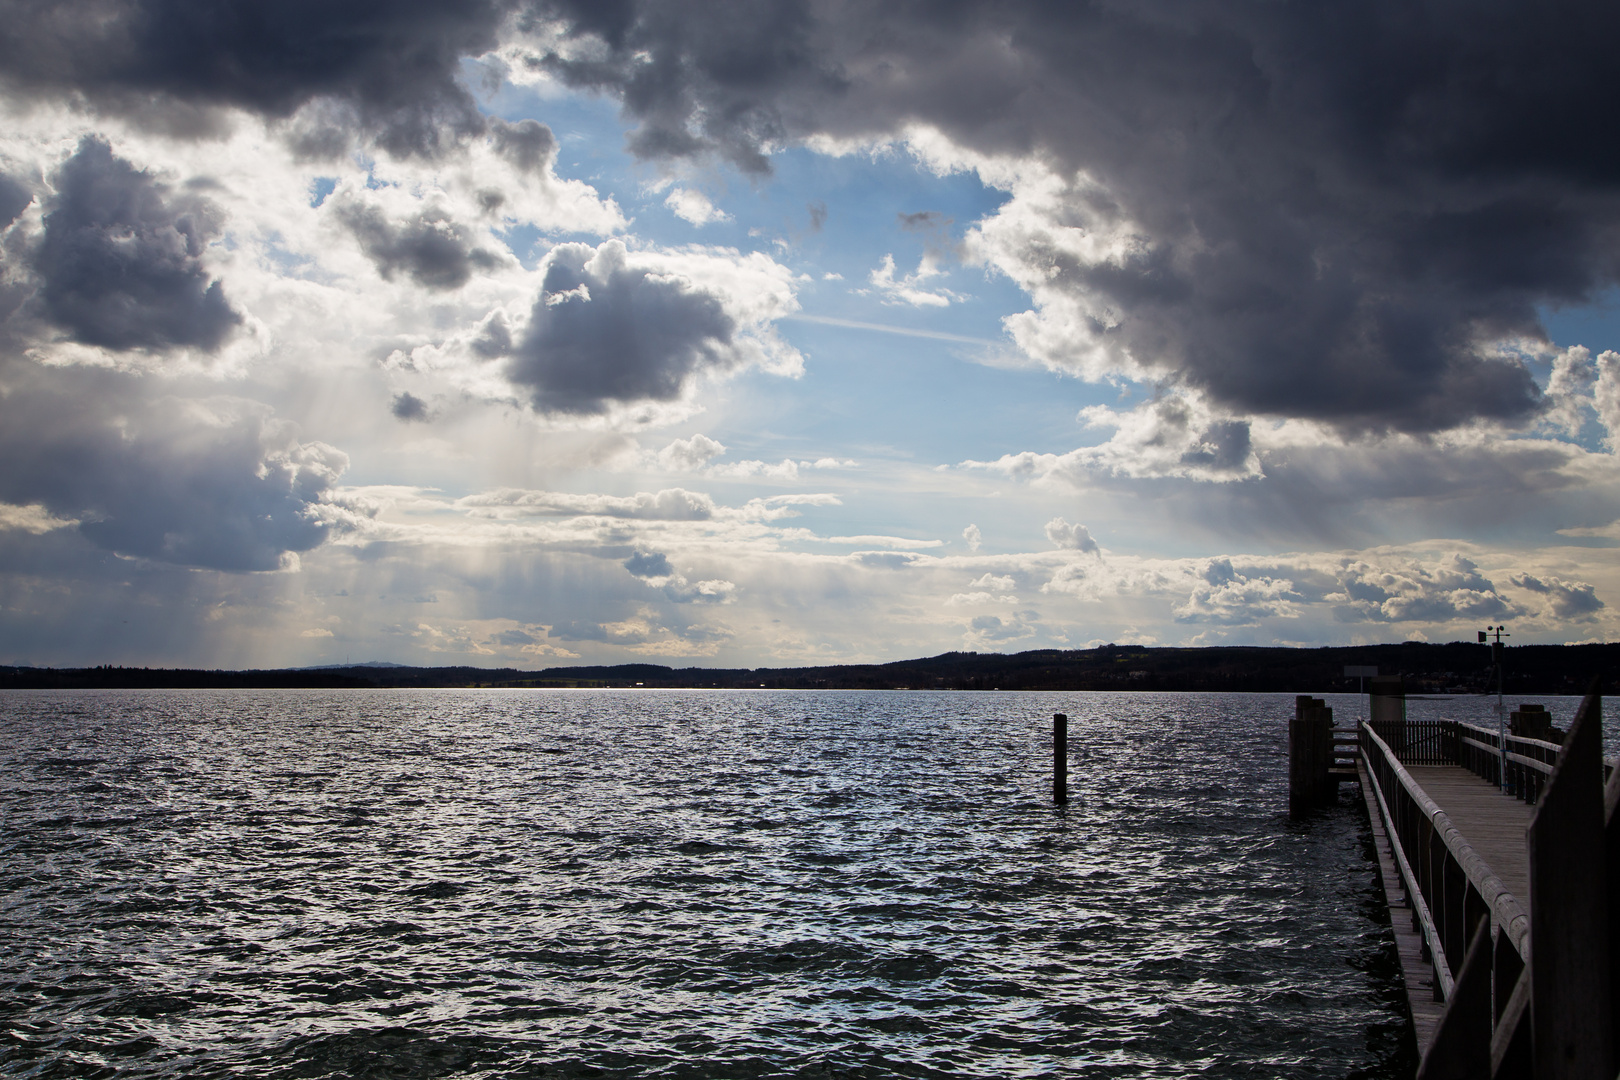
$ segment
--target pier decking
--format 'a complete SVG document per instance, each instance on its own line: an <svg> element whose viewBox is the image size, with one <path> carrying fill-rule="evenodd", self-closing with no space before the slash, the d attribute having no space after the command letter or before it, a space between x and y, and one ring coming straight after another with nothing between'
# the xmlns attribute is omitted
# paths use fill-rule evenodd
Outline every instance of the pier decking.
<svg viewBox="0 0 1620 1080"><path fill-rule="evenodd" d="M1437 1077L1614 1079L1620 1053L1620 771L1601 758L1601 704L1595 692L1586 698L1563 744L1495 732L1456 721L1407 722L1403 708L1358 726L1352 762L1343 760L1345 738L1334 738L1330 712L1316 699L1300 697L1290 732L1291 809L1298 815L1329 798L1338 778L1359 780L1370 821L1414 1023L1422 1079Z"/></svg>
<svg viewBox="0 0 1620 1080"><path fill-rule="evenodd" d="M1412 766L1406 771L1447 814L1463 836L1529 914L1530 877L1526 834L1533 809L1467 769L1448 766ZM1359 770L1362 790L1368 802L1380 867L1380 877L1389 909L1404 979L1407 987L1419 1056L1433 1043L1445 1004L1434 992L1434 971L1421 929L1415 928L1396 855L1378 809L1364 765Z"/></svg>
<svg viewBox="0 0 1620 1080"><path fill-rule="evenodd" d="M1533 810L1528 803L1502 792L1498 786L1459 766L1409 766L1407 771L1424 791L1443 809L1462 835L1529 914L1530 909L1530 872L1526 836Z"/></svg>

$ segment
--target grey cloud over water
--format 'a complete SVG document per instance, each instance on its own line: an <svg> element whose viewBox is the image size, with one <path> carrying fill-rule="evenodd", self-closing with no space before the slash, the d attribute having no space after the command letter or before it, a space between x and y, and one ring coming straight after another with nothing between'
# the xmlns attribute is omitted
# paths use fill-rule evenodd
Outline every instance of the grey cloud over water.
<svg viewBox="0 0 1620 1080"><path fill-rule="evenodd" d="M561 34L532 34L529 60L571 85L616 94L636 126L629 148L652 159L716 155L749 172L768 173L772 147L814 136L878 140L929 126L970 152L1045 162L1068 185L1033 227L982 231L977 255L1033 289L1036 313L1019 341L1041 361L1094 374L1099 365L1196 389L1228 412L1323 419L1347 430L1433 432L1481 418L1517 423L1545 404L1525 368L1497 346L1543 339L1539 307L1589 301L1620 278L1620 157L1598 133L1614 95L1603 74L1619 16L1598 4L1531 8L1499 1L1463 11L1445 3L1256 7L1227 0L1178 5L923 4L901 0L855 7L802 0L737 9L685 3L541 3L522 8L512 3L280 4L241 0L200 9L175 1L49 4L12 0L0 7L0 72L14 93L59 95L126 112L228 106L282 119L323 101L330 123L352 122L397 154L425 154L487 129L498 151L524 170L543 169L556 153L556 137L538 121L485 121L458 77L460 61L497 47L506 26L561 26ZM546 411L590 414L636 396L669 401L728 331L720 311L689 296L672 315L663 358L594 345L611 330L576 311L539 319L512 370ZM391 222L357 209L349 222L383 274L402 273L431 288L457 288L482 267L480 253L446 220ZM119 341L132 335L63 314L81 331ZM1108 241L1106 258L1077 250L1073 232Z"/></svg>
<svg viewBox="0 0 1620 1080"><path fill-rule="evenodd" d="M315 99L330 99L352 110L354 125L377 134L382 144L394 153L432 153L449 140L484 128L471 95L457 80L461 59L493 47L500 24L515 5L497 0L363 0L357 3L329 3L318 0L231 0L202 4L181 0L7 0L0 4L0 84L17 94L82 97L99 109L124 113L173 131L213 134L219 125L205 114L215 107L243 108L271 117L287 117Z"/></svg>
<svg viewBox="0 0 1620 1080"><path fill-rule="evenodd" d="M527 334L517 343L507 369L512 382L528 389L537 411L588 414L605 412L614 402L671 401L681 394L690 378L704 371L725 370L737 363L732 347L738 327L718 295L645 268L626 264L622 247L610 244L599 250L577 243L553 249L541 296L534 305Z"/></svg>
<svg viewBox="0 0 1620 1080"><path fill-rule="evenodd" d="M26 186L11 176L0 174L0 228L9 227L33 200L33 194Z"/></svg>
<svg viewBox="0 0 1620 1080"><path fill-rule="evenodd" d="M32 261L41 282L39 295L45 317L65 330L74 341L115 350L145 349L159 351L183 346L215 351L242 320L201 258L206 246L222 230L218 212L207 200L189 192L178 192L114 154L106 141L87 136L54 176L55 193L46 204L43 240Z"/></svg>
<svg viewBox="0 0 1620 1080"><path fill-rule="evenodd" d="M521 170L531 173L542 173L550 167L555 159L558 147L557 140L549 127L533 119L527 119L512 123L494 117L490 122L490 134L496 150Z"/></svg>
<svg viewBox="0 0 1620 1080"><path fill-rule="evenodd" d="M1494 355L1496 342L1542 338L1537 305L1587 302L1620 277L1620 154L1601 133L1614 100L1607 50L1620 28L1620 14L1602 5L1445 4L1265 5L1212 0L1191 4L774 3L742 12L700 3L549 4L573 33L536 58L570 84L617 93L639 126L629 146L644 157L722 156L745 169L769 170L766 146L813 135L883 139L924 124L977 153L1043 159L1072 184L1039 228L1013 229L990 244L989 260L1039 285L1038 307L1116 365L1199 389L1230 411L1324 419L1347 429L1433 431L1481 418L1515 422L1542 407L1540 393L1521 364ZM1066 229L1121 241L1107 258L1082 258ZM1058 366L1083 364L1062 345L1046 344L1042 358Z"/></svg>
<svg viewBox="0 0 1620 1080"><path fill-rule="evenodd" d="M489 270L501 264L498 257L473 245L467 228L440 211L426 210L402 222L392 222L377 207L347 202L335 210L338 218L355 237L364 252L385 279L391 280L398 274L406 275L417 284L431 290L441 291L457 289L466 284L476 270Z"/></svg>
<svg viewBox="0 0 1620 1080"><path fill-rule="evenodd" d="M1523 588L1546 597L1553 615L1562 619L1581 619L1591 617L1606 606L1605 602L1598 598L1592 584L1579 581L1568 581L1555 577L1539 578L1530 574L1519 574L1512 577L1513 583Z"/></svg>
<svg viewBox="0 0 1620 1080"><path fill-rule="evenodd" d="M278 570L288 554L307 551L323 542L328 534L319 501L348 463L344 455L330 447L298 441L290 426L276 420L264 406L233 398L183 399L152 395L129 375L96 370L14 368L6 373L0 407L0 502L42 506L59 519L76 522L79 533L106 551L181 565L231 571Z"/></svg>
<svg viewBox="0 0 1620 1080"><path fill-rule="evenodd" d="M1462 633L1480 618L1519 620L1515 641L1613 634L1620 579L1604 557L1620 532L1620 353L1545 347L1538 311L1593 300L1620 280L1620 154L1603 135L1613 97L1604 76L1618 15L1587 7L1401 5L1002 3L610 3L0 0L0 401L0 649L31 641L54 618L55 657L73 658L75 624L138 609L119 657L289 662L339 655L536 663L542 658L719 657L716 663L839 662L968 648L1076 647L1091 639L1203 643ZM919 248L937 305L878 317ZM612 153L621 132L590 92L622 105L637 163ZM676 192L710 199L708 215L666 213ZM888 333L869 357L849 330ZM862 275L892 245L885 282Z"/></svg>
<svg viewBox="0 0 1620 1080"><path fill-rule="evenodd" d="M1196 389L1229 412L1324 419L1348 430L1437 431L1479 418L1518 422L1544 406L1534 380L1498 344L1542 339L1538 307L1588 301L1620 278L1620 156L1599 133L1614 95L1603 73L1620 16L1600 5L1449 4L1257 7L1228 0L1179 5L924 4L899 0L855 7L803 0L738 9L686 3L538 3L516 3L290 4L7 0L0 8L0 80L16 94L56 95L132 115L232 106L283 119L324 101L323 123L354 124L396 154L426 154L487 129L499 152L525 170L543 169L556 152L556 137L538 121L485 121L458 77L462 60L497 47L506 26L561 26L561 36L531 36L530 60L571 85L616 94L636 123L631 150L661 160L714 154L749 172L768 173L771 148L812 136L887 139L926 125L971 152L1044 161L1069 185L1037 227L983 232L978 256L1033 287L1037 317L1021 342L1043 362L1095 373L1098 364ZM593 345L611 330L576 311L540 319L512 369L544 410L590 414L626 399L670 400L728 330L720 311L689 296L672 315L663 358ZM457 288L481 267L479 252L445 220L387 221L357 210L350 224L383 274L404 273L430 288ZM158 328L99 325L58 288L54 311L80 334L116 342L162 337ZM1105 258L1079 254L1065 230L1119 241ZM219 333L227 306L217 297L194 327L201 341Z"/></svg>

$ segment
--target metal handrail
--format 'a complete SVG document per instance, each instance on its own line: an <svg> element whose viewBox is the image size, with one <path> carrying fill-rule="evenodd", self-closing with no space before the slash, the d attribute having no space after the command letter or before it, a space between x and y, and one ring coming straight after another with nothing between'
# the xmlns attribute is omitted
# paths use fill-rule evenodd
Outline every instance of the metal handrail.
<svg viewBox="0 0 1620 1080"><path fill-rule="evenodd" d="M1379 751L1406 794L1429 821L1450 855L1491 912L1502 933L1506 934L1520 956L1528 963L1529 953L1529 917L1519 902L1466 840L1448 816L1422 789L1410 775L1387 744L1370 725L1364 723L1363 728L1369 740Z"/></svg>

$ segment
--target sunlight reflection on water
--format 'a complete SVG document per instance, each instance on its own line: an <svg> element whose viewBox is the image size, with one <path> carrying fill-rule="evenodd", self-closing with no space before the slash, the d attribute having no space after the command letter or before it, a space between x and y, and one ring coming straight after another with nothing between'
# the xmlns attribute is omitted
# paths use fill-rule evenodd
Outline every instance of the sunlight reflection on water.
<svg viewBox="0 0 1620 1080"><path fill-rule="evenodd" d="M0 698L5 834L0 1069L36 1077L601 1076L1392 1076L1411 1068L1364 827L1349 803L1300 825L1285 819L1285 723L1293 701L1284 695L619 691L13 692ZM1050 806L1049 731L1054 710L1071 716L1073 804L1064 812Z"/></svg>

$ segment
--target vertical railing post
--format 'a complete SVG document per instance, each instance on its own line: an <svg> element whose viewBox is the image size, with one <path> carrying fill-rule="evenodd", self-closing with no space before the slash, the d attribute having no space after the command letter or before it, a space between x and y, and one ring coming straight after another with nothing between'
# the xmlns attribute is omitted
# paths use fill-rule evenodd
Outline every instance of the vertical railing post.
<svg viewBox="0 0 1620 1080"><path fill-rule="evenodd" d="M1470 1080L1491 1076L1491 1030L1492 1016L1491 945L1488 925L1481 925L1465 946L1465 957L1453 970L1457 971L1453 998L1443 1015L1432 1042L1419 1065L1417 1080Z"/></svg>
<svg viewBox="0 0 1620 1080"><path fill-rule="evenodd" d="M1506 930L1498 930L1495 941L1493 967L1494 1015L1497 1021L1503 1017L1513 990L1523 970L1523 961Z"/></svg>
<svg viewBox="0 0 1620 1080"><path fill-rule="evenodd" d="M1449 964L1453 973L1461 970L1470 939L1467 917L1467 895L1469 888L1466 873L1447 847L1443 857L1443 914L1437 918L1444 923L1441 930Z"/></svg>
<svg viewBox="0 0 1620 1080"><path fill-rule="evenodd" d="M1609 918L1604 848L1605 836L1601 728L1601 699L1594 684L1579 709L1527 831L1530 877L1532 1042L1536 1076L1576 1080L1611 1080L1615 1076L1608 946Z"/></svg>
<svg viewBox="0 0 1620 1080"><path fill-rule="evenodd" d="M1611 1030L1611 1067L1620 1070L1620 768L1615 768L1606 778L1604 790L1604 856L1608 902L1608 915Z"/></svg>

